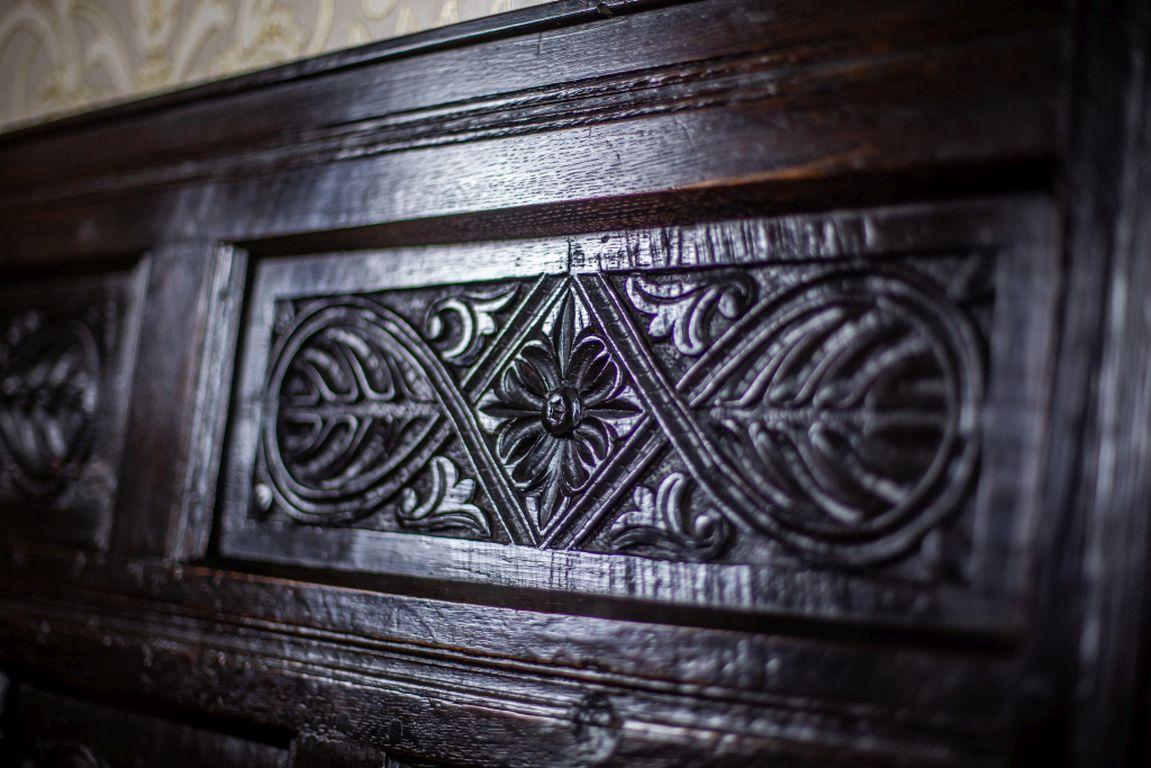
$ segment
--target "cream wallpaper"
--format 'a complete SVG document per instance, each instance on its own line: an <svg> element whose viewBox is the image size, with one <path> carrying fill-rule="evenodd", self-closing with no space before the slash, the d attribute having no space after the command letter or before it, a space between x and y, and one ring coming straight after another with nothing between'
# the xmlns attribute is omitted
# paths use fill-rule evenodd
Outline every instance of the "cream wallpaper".
<svg viewBox="0 0 1151 768"><path fill-rule="evenodd" d="M76 111L351 46L537 4L545 0L0 0L0 132Z"/></svg>

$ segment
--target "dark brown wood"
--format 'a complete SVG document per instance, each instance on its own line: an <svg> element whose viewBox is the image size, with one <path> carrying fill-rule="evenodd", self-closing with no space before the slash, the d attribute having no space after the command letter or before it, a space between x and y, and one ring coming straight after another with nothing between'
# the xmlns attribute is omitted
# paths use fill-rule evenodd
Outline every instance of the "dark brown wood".
<svg viewBox="0 0 1151 768"><path fill-rule="evenodd" d="M1010 200L736 222L505 244L333 254L261 263L254 277L236 400L219 552L228 557L302 565L761 611L955 625L978 631L1008 631L1020 618L1018 602L1031 534L1034 456L1052 316L1050 211L1041 200ZM896 465L878 460L858 475L832 476L806 464L788 481L754 447L759 423L779 418L780 451L794 440L797 462L821 449L847 462L852 454L806 442L805 434L840 422L853 439L912 413L928 421L900 433L912 448L890 461L915 463L916 482L903 485ZM900 394L886 403L874 388L868 399L824 413L821 399L844 379L806 378L832 355L860 356L878 371L901 344L920 350L934 396L909 407L914 379L891 367L883 375ZM609 400L596 401L591 377L570 384L585 430L571 437L545 421L533 430L537 394L530 388L593 352L612 386ZM770 396L739 406L722 404L754 395L759 363L784 349L793 362ZM570 446L577 479L568 481L530 465ZM393 393L387 368L375 375L353 352L361 347L407 376L410 391ZM819 332L848 346L790 343L811 333L787 316L820 316ZM333 494L334 479L366 462L383 466ZM894 341L875 350L855 329L884 326ZM564 333L578 334L578 349L543 359L536 352L557 347ZM843 515L873 516L873 525L836 524L828 495ZM784 513L790 503L824 523L805 526ZM386 430L408 431L388 444L388 462L375 457ZM854 491L882 474L889 491ZM894 307L857 317L858 301ZM939 292L953 297L936 311L922 303ZM809 498L794 489L806 480L822 487ZM784 387L810 388L811 395L783 395ZM975 458L981 450L990 469L979 473ZM410 532L459 540L410 539ZM914 259L922 251L954 255Z"/></svg>
<svg viewBox="0 0 1151 768"><path fill-rule="evenodd" d="M857 727L883 739L854 756L886 764L908 760L968 765L1003 748L1007 713L1007 662L993 654L970 657L945 649L904 650L898 654L872 644L880 634L863 629L853 650L842 635L824 640L666 625L684 621L676 611L649 612L644 623L377 594L190 566L141 566L131 575L91 562L60 562L57 555L25 549L9 553L31 573L48 567L71 574L56 603L36 605L36 579L5 582L3 645L57 678L106 694L160 696L183 707L247 718L270 727L341 729L351 740L406 754L441 755L451 764L482 748L488 764L533 765L556 763L579 747L572 719L592 692L607 697L620 719L638 726L620 735L622 749L654 751L648 764L677 764L682 755L753 765L769 753L814 766L856 741ZM673 728L682 731L668 746L645 728ZM75 653L91 633L99 638L88 656ZM506 728L537 734L527 741L507 737ZM732 656L730 643L738 637L743 650ZM920 686L923 675L932 675L936 685ZM714 752L721 732L727 745Z"/></svg>
<svg viewBox="0 0 1151 768"><path fill-rule="evenodd" d="M1145 202L1147 10L1141 2L792 0L569 0L189 89L0 137L0 763L22 765L544 766L1135 765L1147 754L1150 340Z"/></svg>
<svg viewBox="0 0 1151 768"><path fill-rule="evenodd" d="M114 504L120 490L117 470L122 452L127 407L140 323L142 271L136 267L68 279L17 280L6 285L0 295L0 462L0 526L13 536L62 540L99 548L107 546Z"/></svg>
<svg viewBox="0 0 1151 768"><path fill-rule="evenodd" d="M25 764L42 768L104 768L108 766L146 766L178 764L195 768L232 764L263 768L277 768L288 765L288 753L285 749L191 726L172 723L153 716L97 705L24 686L18 692L21 751L26 757Z"/></svg>
<svg viewBox="0 0 1151 768"><path fill-rule="evenodd" d="M8 261L73 259L111 247L143 250L160 241L210 238L235 241L485 210L627 196L722 185L803 185L808 197L822 185L857 177L855 192L874 197L874 173L888 183L938 166L937 185L950 173L1001 162L1028 163L1054 150L1058 15L1055 4L1036 2L1008 15L995 0L959 4L845 1L833 3L734 4L708 0L674 5L657 13L624 14L585 24L391 61L384 66L351 68L205 99L175 100L162 110L113 111L107 120L65 132L15 137L0 149L0 214L8 221L2 254ZM66 168L53 171L53 159L65 159Z"/></svg>
<svg viewBox="0 0 1151 768"><path fill-rule="evenodd" d="M1148 237L1142 212L1146 208L1148 87L1146 57L1151 27L1146 3L1081 3L1076 10L1075 41L1078 54L1069 84L1068 147L1065 163L1065 327L1054 391L1046 501L1051 511L1037 582L1035 626L1052 628L1032 634L1030 670L1022 688L1027 695L1021 704L1023 756L1028 760L1079 765L1138 764L1147 739L1147 674L1149 502L1151 498L1146 441L1147 368L1151 342L1146 309ZM1049 733L1066 734L1051 741Z"/></svg>
<svg viewBox="0 0 1151 768"><path fill-rule="evenodd" d="M224 418L246 256L232 247L206 243L190 243L159 248L146 254L148 281L141 343L129 414L124 466L131 467L118 501L114 547L121 554L167 556L185 558L204 554L206 548Z"/></svg>

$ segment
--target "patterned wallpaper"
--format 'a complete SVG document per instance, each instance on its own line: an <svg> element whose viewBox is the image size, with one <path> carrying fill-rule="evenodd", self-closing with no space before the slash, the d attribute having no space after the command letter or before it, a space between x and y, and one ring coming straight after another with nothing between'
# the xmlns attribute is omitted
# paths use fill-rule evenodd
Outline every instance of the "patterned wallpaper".
<svg viewBox="0 0 1151 768"><path fill-rule="evenodd" d="M537 4L545 0L0 0L0 130L7 130L76 111L351 46Z"/></svg>

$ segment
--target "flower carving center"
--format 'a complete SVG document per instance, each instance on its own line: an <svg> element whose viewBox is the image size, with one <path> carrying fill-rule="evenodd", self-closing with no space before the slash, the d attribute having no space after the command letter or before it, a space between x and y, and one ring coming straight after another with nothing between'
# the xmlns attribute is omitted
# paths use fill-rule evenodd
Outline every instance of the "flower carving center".
<svg viewBox="0 0 1151 768"><path fill-rule="evenodd" d="M582 405L578 392L570 386L562 386L550 392L546 397L542 410L542 420L547 431L554 436L561 437L571 434L580 423L582 416Z"/></svg>

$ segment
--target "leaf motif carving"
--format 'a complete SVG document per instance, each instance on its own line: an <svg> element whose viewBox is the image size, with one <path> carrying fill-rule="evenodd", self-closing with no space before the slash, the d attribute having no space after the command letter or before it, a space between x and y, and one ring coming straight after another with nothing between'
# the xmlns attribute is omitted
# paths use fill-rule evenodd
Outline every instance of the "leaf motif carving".
<svg viewBox="0 0 1151 768"><path fill-rule="evenodd" d="M372 465L382 462L412 421L426 412L419 404L427 401L409 387L397 361L362 336L343 329L331 329L308 347L289 370L281 401L281 436L294 475L305 481L326 484L351 480Z"/></svg>
<svg viewBox="0 0 1151 768"><path fill-rule="evenodd" d="M960 313L935 299L932 292L901 276L843 271L800 285L765 309L761 320L741 338L725 379L708 409L716 425L717 444L743 467L773 518L799 534L796 541L867 541L898 531L924 530L951 507L973 469L982 365L973 329Z"/></svg>
<svg viewBox="0 0 1151 768"><path fill-rule="evenodd" d="M513 286L493 293L468 293L461 296L450 296L439 300L431 308L426 323L426 331L428 338L442 347L441 354L445 360L458 364L469 364L481 349L484 338L495 334L498 330L495 314L506 308L516 295L517 287Z"/></svg>
<svg viewBox="0 0 1151 768"><path fill-rule="evenodd" d="M654 493L648 486L638 486L633 493L632 508L616 521L611 530L611 545L615 551L634 553L656 558L689 561L712 561L725 551L733 535L732 526L717 510L710 508L694 512L690 503L690 482L684 474L676 472L665 477Z"/></svg>
<svg viewBox="0 0 1151 768"><path fill-rule="evenodd" d="M404 488L401 498L401 509L396 515L401 526L414 530L429 531L463 530L485 538L490 537L490 526L486 515L472 500L476 485L475 481L469 478L460 479L458 468L450 459L438 455L431 462L432 487L428 497L421 503L416 492L410 488Z"/></svg>
<svg viewBox="0 0 1151 768"><path fill-rule="evenodd" d="M430 382L412 361L409 352L380 317L366 310L349 307L331 307L302 319L287 335L269 385L270 406L276 415L265 432L264 451L270 470L270 488L286 512L301 519L350 520L374 512L426 462L426 454L421 456L439 412Z"/></svg>
<svg viewBox="0 0 1151 768"><path fill-rule="evenodd" d="M481 287L441 286L393 292L279 300L275 326L263 394L257 462L246 502L254 518L285 514L308 524L349 526L387 508L387 528L494 539L521 545L597 549L684 561L709 561L728 556L737 530L770 538L814 563L866 566L901 558L967 500L977 468L984 356L978 323L930 275L907 264L867 263L757 270L719 269L610 276L567 275ZM678 472L651 476L644 456L666 448L675 450ZM737 556L754 556L764 542L747 539ZM631 504L623 511L616 505L629 487ZM615 513L615 523L605 532L604 515Z"/></svg>
<svg viewBox="0 0 1151 768"><path fill-rule="evenodd" d="M711 342L713 322L717 315L731 320L739 317L754 300L756 289L754 282L744 275L728 275L721 281L696 278L657 279L645 276L633 276L626 282L626 292L633 305L642 312L651 316L648 326L649 335L657 342L671 338L675 348L684 355L695 356L702 354Z"/></svg>

